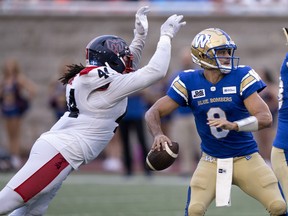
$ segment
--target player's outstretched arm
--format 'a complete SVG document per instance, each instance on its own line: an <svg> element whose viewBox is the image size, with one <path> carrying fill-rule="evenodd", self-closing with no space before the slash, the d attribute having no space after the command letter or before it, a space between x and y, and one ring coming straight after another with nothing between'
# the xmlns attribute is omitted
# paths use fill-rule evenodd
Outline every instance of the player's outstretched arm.
<svg viewBox="0 0 288 216"><path fill-rule="evenodd" d="M137 69L140 63L142 54L142 51L144 47L147 34L148 34L148 22L147 15L149 12L150 11L148 6L142 6L144 7L139 8L135 15L135 20L134 37L129 47L131 52L132 52L134 58L133 61L133 68L136 69Z"/></svg>
<svg viewBox="0 0 288 216"><path fill-rule="evenodd" d="M176 102L166 95L155 102L151 108L145 113L145 120L149 131L154 138L154 140L151 148L152 150L156 150L156 148L159 152L161 145L163 149L165 149L165 145L166 143L170 145L172 145L172 143L170 139L165 135L164 134L161 127L161 117L168 115L180 106L176 103Z"/></svg>
<svg viewBox="0 0 288 216"><path fill-rule="evenodd" d="M148 32L148 23L147 14L148 14L150 10L148 6L144 6L139 9L138 10L135 15L135 27L134 32L135 34L142 35L146 36Z"/></svg>
<svg viewBox="0 0 288 216"><path fill-rule="evenodd" d="M176 34L182 26L186 25L186 22L181 22L184 16L180 15L171 15L162 25L160 31L160 38L157 44L157 47L155 52L147 65L135 71L134 73L124 74L125 76L118 80L120 86L125 86L125 88L121 88L121 91L119 91L119 86L117 86L117 91L113 92L113 97L111 96L110 100L118 100L131 94L141 90L153 84L163 78L167 73L170 62L171 56L171 40Z"/></svg>
<svg viewBox="0 0 288 216"><path fill-rule="evenodd" d="M146 67L147 72L148 71L153 71L157 73L160 77L157 79L164 77L167 73L171 57L171 39L175 37L180 28L186 24L186 22L181 22L183 18L183 15L177 15L175 14L171 16L161 25L160 32L160 39L158 43L156 52L154 54Z"/></svg>
<svg viewBox="0 0 288 216"><path fill-rule="evenodd" d="M171 16L161 25L160 32L160 37L159 42L158 42L156 51L152 57L148 64L145 68L147 74L152 73L158 74L157 75L155 82L156 81L165 76L168 70L169 64L170 64L171 54L171 39L175 37L180 28L186 24L186 22L181 22L183 18L183 15L177 15L175 14Z"/></svg>
<svg viewBox="0 0 288 216"><path fill-rule="evenodd" d="M182 26L186 25L186 22L181 22L182 18L183 20L183 15L177 15L175 14L171 16L166 20L167 21L163 23L161 27L161 36L167 35L168 36L172 39L176 34Z"/></svg>

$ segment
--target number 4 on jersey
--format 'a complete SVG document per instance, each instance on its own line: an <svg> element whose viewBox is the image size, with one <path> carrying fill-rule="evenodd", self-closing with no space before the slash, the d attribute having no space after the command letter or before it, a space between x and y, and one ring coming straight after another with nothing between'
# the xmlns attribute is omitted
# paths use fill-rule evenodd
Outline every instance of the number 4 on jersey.
<svg viewBox="0 0 288 216"><path fill-rule="evenodd" d="M96 70L98 71L98 74L99 78L105 77L104 78L106 79L110 76L108 75L109 73L106 67L104 67L104 71L100 69Z"/></svg>

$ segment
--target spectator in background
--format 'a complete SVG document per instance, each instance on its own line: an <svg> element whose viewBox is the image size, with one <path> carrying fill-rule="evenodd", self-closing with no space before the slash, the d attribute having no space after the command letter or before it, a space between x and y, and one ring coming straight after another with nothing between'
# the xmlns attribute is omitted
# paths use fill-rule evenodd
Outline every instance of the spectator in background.
<svg viewBox="0 0 288 216"><path fill-rule="evenodd" d="M148 105L142 92L136 93L128 97L128 103L125 117L121 121L119 126L119 130L123 148L123 159L126 176L131 176L133 173L133 149L132 144L134 144L131 138L132 133L136 131L137 140L140 145L141 149L141 156L140 160L146 175L151 175L145 164L147 152L150 147L147 146L147 142L145 132L144 117L146 110L147 112ZM137 156L139 155L135 155L134 159L138 159Z"/></svg>
<svg viewBox="0 0 288 216"><path fill-rule="evenodd" d="M50 83L48 93L49 91L49 104L54 113L56 121L60 119L61 117L67 110L66 95L65 90L66 92L66 87L59 81L59 77L61 77L66 73L68 69L67 65L69 65L68 61L66 60L65 60L60 64L59 71L59 72L56 77L54 77Z"/></svg>
<svg viewBox="0 0 288 216"><path fill-rule="evenodd" d="M278 108L278 101L277 97L278 91L278 86L276 82L273 77L273 71L272 71L267 68L263 68L259 70L256 70L262 79L267 85L267 87L262 91L259 94L264 101L265 101L269 108L271 112L273 119L273 123L271 127L261 130L254 132L256 141L257 141L260 155L262 156L268 165L271 165L270 158L272 146L272 143L276 133L277 118Z"/></svg>
<svg viewBox="0 0 288 216"><path fill-rule="evenodd" d="M179 143L181 147L179 151L180 174L185 177L186 176L191 176L196 168L200 158L200 144L201 140L197 132L193 113L190 107L181 107L181 106L175 110L172 114L170 125L170 129L171 139ZM177 77L180 72L191 72L193 67L191 54L189 49L183 49L180 56L181 60L181 66L180 70L173 73L170 78L169 87L173 80Z"/></svg>
<svg viewBox="0 0 288 216"><path fill-rule="evenodd" d="M11 164L13 169L18 169L22 166L21 157L21 128L24 115L27 111L29 109L30 101L35 95L36 91L36 87L34 83L23 74L19 66L18 62L14 59L8 59L4 62L4 66L2 72L2 77L0 81L0 101L2 114L7 135L9 152L11 156Z"/></svg>

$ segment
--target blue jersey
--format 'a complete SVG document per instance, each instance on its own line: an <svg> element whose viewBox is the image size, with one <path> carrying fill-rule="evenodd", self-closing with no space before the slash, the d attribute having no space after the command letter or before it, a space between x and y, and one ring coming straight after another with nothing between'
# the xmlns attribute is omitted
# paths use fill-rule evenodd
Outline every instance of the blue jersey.
<svg viewBox="0 0 288 216"><path fill-rule="evenodd" d="M234 70L227 74L217 83L213 84L204 77L204 70L196 70L192 72L181 73L175 79L168 90L166 94L181 106L189 106L194 114L197 130L202 140L201 145L202 151L214 157L221 158L244 156L258 151L257 143L255 141L251 132L241 132L219 129L207 125L207 118L225 118L231 122L245 118L250 116L245 106L243 101L248 97L255 92L259 92L264 89L266 85L255 71L251 68L247 66L239 66L237 70Z"/></svg>
<svg viewBox="0 0 288 216"><path fill-rule="evenodd" d="M180 107L176 109L173 113L173 115L184 116L190 115L192 114L192 110L188 107L186 107L180 106ZM192 69L188 69L190 70L186 70L178 71L172 74L171 78L169 80L169 85L171 85L171 84L175 78L176 77L177 77L179 73L186 72L190 72L194 70Z"/></svg>
<svg viewBox="0 0 288 216"><path fill-rule="evenodd" d="M282 64L282 65L280 73L279 84L279 90L278 99L279 103L278 120L278 124L277 133L274 141L273 146L287 150L288 150L288 52Z"/></svg>

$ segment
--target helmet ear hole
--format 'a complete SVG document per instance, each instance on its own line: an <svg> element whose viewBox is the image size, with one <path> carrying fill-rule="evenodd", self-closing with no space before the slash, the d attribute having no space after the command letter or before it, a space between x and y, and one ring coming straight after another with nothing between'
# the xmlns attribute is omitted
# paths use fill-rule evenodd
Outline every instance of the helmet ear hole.
<svg viewBox="0 0 288 216"><path fill-rule="evenodd" d="M207 57L203 54L205 53L199 53L199 55L201 58L205 58Z"/></svg>

